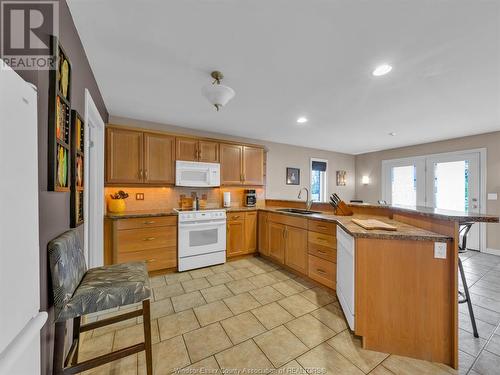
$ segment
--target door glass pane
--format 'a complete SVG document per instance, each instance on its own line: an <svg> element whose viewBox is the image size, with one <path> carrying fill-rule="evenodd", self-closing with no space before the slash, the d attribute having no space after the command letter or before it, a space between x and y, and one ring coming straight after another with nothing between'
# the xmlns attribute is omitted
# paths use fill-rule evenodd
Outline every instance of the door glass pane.
<svg viewBox="0 0 500 375"><path fill-rule="evenodd" d="M416 168L414 164L409 166L393 167L392 170L391 182L392 184L392 204L400 205L404 205L415 206L417 202L416 199Z"/></svg>
<svg viewBox="0 0 500 375"><path fill-rule="evenodd" d="M465 160L459 161L434 163L434 184L435 204L436 208L461 211L467 212L469 208L469 162Z"/></svg>
<svg viewBox="0 0 500 375"><path fill-rule="evenodd" d="M204 246L209 245L216 244L218 240L218 231L217 227L212 229L200 230L191 230L189 233L189 247Z"/></svg>

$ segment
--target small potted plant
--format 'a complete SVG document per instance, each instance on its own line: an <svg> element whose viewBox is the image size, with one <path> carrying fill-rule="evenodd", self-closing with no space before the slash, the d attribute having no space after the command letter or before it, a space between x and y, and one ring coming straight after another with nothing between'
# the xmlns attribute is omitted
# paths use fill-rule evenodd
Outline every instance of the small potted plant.
<svg viewBox="0 0 500 375"><path fill-rule="evenodd" d="M125 200L129 195L125 192L121 190L113 194L110 194L110 198L111 198L108 202L108 209L110 212L117 213L121 213L125 211L126 207Z"/></svg>

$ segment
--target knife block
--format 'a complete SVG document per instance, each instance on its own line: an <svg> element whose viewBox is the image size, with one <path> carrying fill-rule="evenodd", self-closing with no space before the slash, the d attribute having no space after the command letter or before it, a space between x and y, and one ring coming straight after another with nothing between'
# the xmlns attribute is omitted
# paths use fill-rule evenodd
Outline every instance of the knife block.
<svg viewBox="0 0 500 375"><path fill-rule="evenodd" d="M335 215L340 216L352 216L353 214L353 212L347 205L344 201L340 201L336 208L335 209Z"/></svg>

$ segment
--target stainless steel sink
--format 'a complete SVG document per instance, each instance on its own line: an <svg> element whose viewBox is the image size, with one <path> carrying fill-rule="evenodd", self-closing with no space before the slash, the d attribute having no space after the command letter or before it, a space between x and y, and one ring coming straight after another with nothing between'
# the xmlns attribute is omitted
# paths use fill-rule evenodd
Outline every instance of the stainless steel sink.
<svg viewBox="0 0 500 375"><path fill-rule="evenodd" d="M291 208L285 208L281 209L277 209L276 211L281 212L287 212L292 213L309 215L312 214L319 214L322 212L318 211L314 211L301 209Z"/></svg>

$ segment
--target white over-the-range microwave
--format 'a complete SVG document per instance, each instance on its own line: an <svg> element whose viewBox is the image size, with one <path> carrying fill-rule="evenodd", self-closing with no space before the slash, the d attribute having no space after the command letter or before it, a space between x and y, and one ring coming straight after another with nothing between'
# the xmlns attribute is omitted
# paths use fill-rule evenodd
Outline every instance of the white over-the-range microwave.
<svg viewBox="0 0 500 375"><path fill-rule="evenodd" d="M220 164L218 163L195 162L185 161L176 161L176 179L175 186L196 187L216 187L220 186Z"/></svg>

